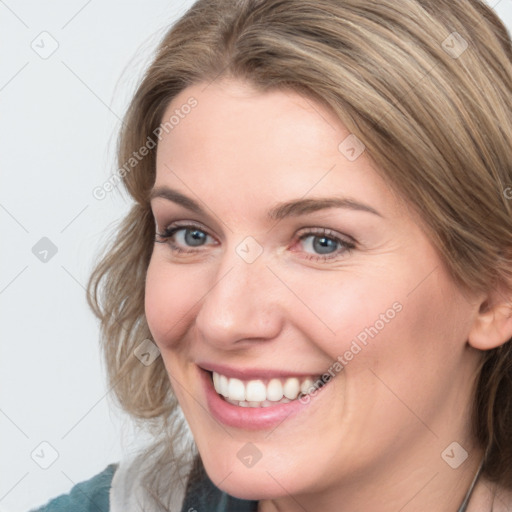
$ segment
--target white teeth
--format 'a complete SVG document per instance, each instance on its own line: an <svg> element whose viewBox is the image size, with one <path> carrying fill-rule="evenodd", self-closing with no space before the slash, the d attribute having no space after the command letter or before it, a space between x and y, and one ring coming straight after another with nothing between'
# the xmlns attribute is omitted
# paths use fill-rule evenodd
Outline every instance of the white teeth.
<svg viewBox="0 0 512 512"><path fill-rule="evenodd" d="M300 392L303 394L308 394L313 391L314 387L314 383L312 379L310 378L306 378L302 383L300 388Z"/></svg>
<svg viewBox="0 0 512 512"><path fill-rule="evenodd" d="M270 380L267 386L267 399L271 401L279 401L283 396L283 387L280 380L275 378Z"/></svg>
<svg viewBox="0 0 512 512"><path fill-rule="evenodd" d="M240 407L253 408L268 407L272 406L276 404L276 402L272 402L267 400L261 401L240 401L232 400L226 397L226 401L232 404ZM284 397L277 403L288 403L292 401Z"/></svg>
<svg viewBox="0 0 512 512"><path fill-rule="evenodd" d="M296 377L292 377L285 379L271 378L266 385L262 380L243 381L236 378L230 378L212 371L213 377L213 382L216 392L225 397L228 402L241 407L268 407L278 403L287 403L298 398L299 393L306 394L310 394L316 389L313 378L309 377L305 377L300 380Z"/></svg>
<svg viewBox="0 0 512 512"><path fill-rule="evenodd" d="M245 388L244 384L241 380L234 378L230 378L228 386L228 395L231 400L243 401L246 399L245 392Z"/></svg>
<svg viewBox="0 0 512 512"><path fill-rule="evenodd" d="M216 388L217 392L221 394L225 397L227 398L229 396L228 387L228 379L227 377L223 375L219 375L219 380L218 389Z"/></svg>
<svg viewBox="0 0 512 512"><path fill-rule="evenodd" d="M300 388L300 384L298 379L296 378L291 378L287 379L283 388L284 396L289 399L292 400L296 399L299 393Z"/></svg>
<svg viewBox="0 0 512 512"><path fill-rule="evenodd" d="M267 399L267 391L266 387L262 381L258 380L252 380L247 383L246 388L246 401L261 402Z"/></svg>

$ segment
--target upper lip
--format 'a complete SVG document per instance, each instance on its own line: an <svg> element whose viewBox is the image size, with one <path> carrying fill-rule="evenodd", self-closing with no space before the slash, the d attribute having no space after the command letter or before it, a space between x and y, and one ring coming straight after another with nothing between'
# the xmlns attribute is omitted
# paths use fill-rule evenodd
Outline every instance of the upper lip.
<svg viewBox="0 0 512 512"><path fill-rule="evenodd" d="M246 368L236 368L221 364L206 362L200 362L196 365L205 371L215 372L230 378L237 378L241 380L262 379L297 377L299 378L322 375L320 372L300 372L280 369Z"/></svg>

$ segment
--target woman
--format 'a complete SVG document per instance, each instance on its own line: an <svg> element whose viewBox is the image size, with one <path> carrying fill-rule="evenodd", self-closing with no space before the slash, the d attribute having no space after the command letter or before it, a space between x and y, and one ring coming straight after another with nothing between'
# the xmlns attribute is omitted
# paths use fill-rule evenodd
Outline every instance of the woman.
<svg viewBox="0 0 512 512"><path fill-rule="evenodd" d="M135 460L114 465L74 490L76 497L61 497L61 508L93 503L102 510L398 511L503 511L512 509L512 257L512 44L506 29L490 8L476 0L259 0L199 0L166 35L131 104L120 136L118 177L135 202L90 280L91 305L101 321L110 382L122 407L150 429L156 443Z"/></svg>

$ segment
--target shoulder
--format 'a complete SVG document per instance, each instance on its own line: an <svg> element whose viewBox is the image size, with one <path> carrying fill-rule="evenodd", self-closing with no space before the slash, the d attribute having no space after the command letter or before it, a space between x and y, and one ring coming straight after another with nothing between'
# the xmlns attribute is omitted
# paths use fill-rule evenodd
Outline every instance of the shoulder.
<svg viewBox="0 0 512 512"><path fill-rule="evenodd" d="M512 488L508 489L500 486L501 487L497 487L493 503L493 512L507 512L512 510Z"/></svg>
<svg viewBox="0 0 512 512"><path fill-rule="evenodd" d="M489 480L485 477L482 477L475 487L473 495L470 501L468 512L487 510L492 510L492 512L508 512L512 511L512 488L508 488L499 485Z"/></svg>
<svg viewBox="0 0 512 512"><path fill-rule="evenodd" d="M31 512L108 512L110 507L109 500L109 495L113 477L118 465L116 464L110 464L100 473L87 480L74 485L69 494L63 495L53 499L45 505L37 509L32 510Z"/></svg>

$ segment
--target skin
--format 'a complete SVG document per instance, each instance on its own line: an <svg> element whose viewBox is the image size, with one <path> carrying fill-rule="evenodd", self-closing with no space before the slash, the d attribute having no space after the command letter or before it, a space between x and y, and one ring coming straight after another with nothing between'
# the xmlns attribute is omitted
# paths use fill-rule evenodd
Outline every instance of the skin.
<svg viewBox="0 0 512 512"><path fill-rule="evenodd" d="M509 324L497 327L480 311L486 296L463 293L451 279L444 264L415 215L379 177L367 151L351 162L337 148L349 133L330 110L291 91L258 92L245 83L226 79L209 84L192 85L175 98L162 118L166 119L192 95L199 101L196 108L160 140L155 187L171 187L201 204L206 213L198 213L160 196L151 200L158 234L174 223L192 223L208 235L200 247L187 246L184 229L165 243L156 243L147 273L146 296L147 321L210 478L220 488L237 497L260 500L260 512L309 510L338 511L456 511L480 463L482 452L474 443L468 428L474 381L481 353L468 340L484 350L507 335ZM288 418L273 430L249 431L219 424L209 413L196 362L219 362L237 368L263 368L321 374L350 348L352 340L366 327L371 326L397 302L403 307L300 414ZM301 198L319 199L333 196L351 198L375 209L379 214L336 207L270 221L266 213L278 203ZM333 241L336 251L324 260L312 244L321 229L329 229L328 237L356 240L351 251ZM240 257L235 248L248 236L254 237L264 252L250 265ZM440 455L455 440L469 455L458 469L452 469ZM236 453L249 441L258 447L263 457L250 469L241 464ZM481 504L491 500L480 482Z"/></svg>

